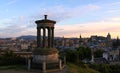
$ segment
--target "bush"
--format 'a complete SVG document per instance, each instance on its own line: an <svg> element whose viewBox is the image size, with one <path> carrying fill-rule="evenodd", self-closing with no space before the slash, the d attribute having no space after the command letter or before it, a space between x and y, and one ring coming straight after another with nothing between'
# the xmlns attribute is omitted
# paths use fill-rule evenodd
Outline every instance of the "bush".
<svg viewBox="0 0 120 73"><path fill-rule="evenodd" d="M3 55L0 56L0 64L1 66L6 65L17 65L15 64L20 65L25 65L26 61L25 58L23 58L19 56L18 56L12 52L10 51L5 52Z"/></svg>
<svg viewBox="0 0 120 73"><path fill-rule="evenodd" d="M101 72L102 73L120 73L120 65L115 65L103 64L90 64L89 67Z"/></svg>

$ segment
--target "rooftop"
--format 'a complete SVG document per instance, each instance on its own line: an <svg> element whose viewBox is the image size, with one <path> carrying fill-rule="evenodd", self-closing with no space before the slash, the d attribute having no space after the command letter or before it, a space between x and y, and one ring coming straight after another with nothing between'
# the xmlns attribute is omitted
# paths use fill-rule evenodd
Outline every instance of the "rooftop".
<svg viewBox="0 0 120 73"><path fill-rule="evenodd" d="M51 23L55 24L56 22L57 21L47 19L47 15L44 15L44 19L35 21L36 24L41 23Z"/></svg>

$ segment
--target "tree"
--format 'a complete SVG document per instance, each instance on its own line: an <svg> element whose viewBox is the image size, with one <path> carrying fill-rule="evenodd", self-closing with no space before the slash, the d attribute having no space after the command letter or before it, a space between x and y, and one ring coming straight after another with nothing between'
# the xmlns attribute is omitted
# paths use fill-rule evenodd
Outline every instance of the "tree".
<svg viewBox="0 0 120 73"><path fill-rule="evenodd" d="M90 60L91 58L91 49L87 47L80 47L76 49L78 50L77 51L79 55L80 60L85 60L83 59Z"/></svg>
<svg viewBox="0 0 120 73"><path fill-rule="evenodd" d="M101 49L97 50L94 52L94 56L95 58L100 57L102 57L103 51L104 50L99 50Z"/></svg>
<svg viewBox="0 0 120 73"><path fill-rule="evenodd" d="M75 63L73 62L76 62L76 58L77 60L76 56L76 52L77 51L68 49L66 50L65 51L67 61Z"/></svg>
<svg viewBox="0 0 120 73"><path fill-rule="evenodd" d="M13 65L20 64L24 65L25 63L25 58L23 58L19 56L18 56L14 53L11 51L5 51L3 55L0 56L0 65Z"/></svg>
<svg viewBox="0 0 120 73"><path fill-rule="evenodd" d="M78 64L79 62L80 64L81 60L91 60L91 49L87 47L81 47L74 49L75 50L68 49L63 52L65 52L67 61Z"/></svg>
<svg viewBox="0 0 120 73"><path fill-rule="evenodd" d="M116 48L120 46L120 41L118 37L117 40L112 43L114 44L112 44L114 48Z"/></svg>

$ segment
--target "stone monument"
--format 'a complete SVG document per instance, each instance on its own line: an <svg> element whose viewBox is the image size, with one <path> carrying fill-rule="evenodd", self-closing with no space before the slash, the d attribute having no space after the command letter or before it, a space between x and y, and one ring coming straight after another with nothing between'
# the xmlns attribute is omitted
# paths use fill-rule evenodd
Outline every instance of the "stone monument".
<svg viewBox="0 0 120 73"><path fill-rule="evenodd" d="M54 49L54 26L56 22L56 21L51 20L47 19L47 15L44 15L45 18L42 20L38 20L34 22L37 24L37 47L33 52L33 62L36 63L43 65L42 66L43 71L47 70L46 69L47 64L46 66L46 64L49 63L54 63L58 62L59 64L59 58L58 51L55 47Z"/></svg>

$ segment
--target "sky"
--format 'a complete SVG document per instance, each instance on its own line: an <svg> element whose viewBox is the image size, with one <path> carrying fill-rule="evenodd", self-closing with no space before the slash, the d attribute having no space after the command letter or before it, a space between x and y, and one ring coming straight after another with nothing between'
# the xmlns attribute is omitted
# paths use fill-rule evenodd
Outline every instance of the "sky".
<svg viewBox="0 0 120 73"><path fill-rule="evenodd" d="M54 20L58 23L55 24L55 36L58 37L79 37L80 35L83 37L89 37L92 35L104 36L106 37L108 33L110 33L112 38L117 38L118 35L120 38L120 0L0 0L0 38L12 37L16 37L24 35L36 35L36 26L35 21L43 19L45 14L48 15L48 19L53 20Z"/></svg>

